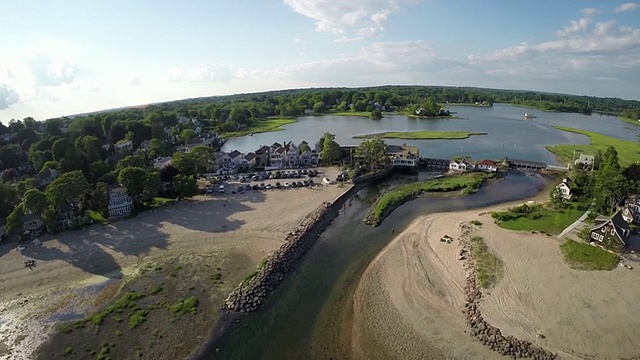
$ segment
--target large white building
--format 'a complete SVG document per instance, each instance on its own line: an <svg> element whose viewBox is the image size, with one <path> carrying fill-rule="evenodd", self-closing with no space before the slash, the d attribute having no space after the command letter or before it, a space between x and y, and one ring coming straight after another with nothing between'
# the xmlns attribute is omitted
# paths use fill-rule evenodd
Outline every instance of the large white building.
<svg viewBox="0 0 640 360"><path fill-rule="evenodd" d="M125 189L121 187L110 189L109 194L109 202L108 204L109 218L120 218L130 215L133 208L133 201L131 196L127 193Z"/></svg>

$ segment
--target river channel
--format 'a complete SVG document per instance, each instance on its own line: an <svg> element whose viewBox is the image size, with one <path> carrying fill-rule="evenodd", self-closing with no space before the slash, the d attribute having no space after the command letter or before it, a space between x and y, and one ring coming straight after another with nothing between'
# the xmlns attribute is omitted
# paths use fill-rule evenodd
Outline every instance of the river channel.
<svg viewBox="0 0 640 360"><path fill-rule="evenodd" d="M482 136L473 136L468 139L458 140L384 140L390 144L399 145L403 143L420 147L420 156L432 158L451 158L462 153L475 159L507 157L553 164L558 164L554 155L544 148L548 145L588 143L588 138L580 134L564 132L554 129L551 125L558 125L593 131L618 138L636 141L636 135L640 134L640 127L629 124L611 116L548 112L503 104L496 104L492 107L458 106L449 107L460 118L428 119L420 119L410 118L404 115L386 115L382 120L372 120L364 117L323 115L299 117L298 122L285 126L283 131L258 134L230 139L223 148L224 151L238 150L245 153L254 151L263 145L292 141L297 144L306 140L312 147L325 132L330 132L336 135L336 141L342 145L357 145L360 141L352 138L354 135L395 131L416 131L418 130L487 132ZM525 111L537 117L531 120L524 120Z"/></svg>
<svg viewBox="0 0 640 360"><path fill-rule="evenodd" d="M538 176L510 172L506 177L491 183L474 195L449 197L436 196L417 199L399 207L377 228L368 227L361 220L383 186L388 186L388 182L362 190L341 210L339 215L292 273L288 274L283 282L268 299L265 307L256 313L241 317L238 323L231 324L228 332L210 351L206 358L221 359L348 359L348 327L352 309L351 302L353 291L366 267L379 252L391 241L394 235L403 231L417 216L444 211L455 211L483 207L533 196L545 186L548 180Z"/></svg>

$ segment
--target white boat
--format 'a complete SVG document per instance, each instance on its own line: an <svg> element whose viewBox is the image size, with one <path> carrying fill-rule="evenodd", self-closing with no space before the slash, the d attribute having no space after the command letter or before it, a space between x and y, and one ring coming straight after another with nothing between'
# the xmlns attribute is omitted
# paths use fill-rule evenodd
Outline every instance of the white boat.
<svg viewBox="0 0 640 360"><path fill-rule="evenodd" d="M531 114L525 113L524 115L525 119L532 119L537 117Z"/></svg>

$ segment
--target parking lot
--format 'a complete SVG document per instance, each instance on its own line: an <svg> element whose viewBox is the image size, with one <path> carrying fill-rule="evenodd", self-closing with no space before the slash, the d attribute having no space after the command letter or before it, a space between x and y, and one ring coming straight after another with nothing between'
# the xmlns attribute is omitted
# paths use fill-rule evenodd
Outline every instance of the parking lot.
<svg viewBox="0 0 640 360"><path fill-rule="evenodd" d="M319 168L317 169L293 169L273 171L266 171L243 174L239 174L224 176L218 176L212 180L212 183L206 187L206 194L223 193L232 194L250 191L262 191L291 189L298 188L308 188L329 185L324 178L330 179L331 183L335 183L335 178L341 173L338 169L330 168Z"/></svg>

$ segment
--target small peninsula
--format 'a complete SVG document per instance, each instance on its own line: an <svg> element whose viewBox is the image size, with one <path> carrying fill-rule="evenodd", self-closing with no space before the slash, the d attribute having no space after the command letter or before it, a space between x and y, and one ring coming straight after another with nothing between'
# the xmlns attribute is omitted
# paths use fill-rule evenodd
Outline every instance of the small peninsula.
<svg viewBox="0 0 640 360"><path fill-rule="evenodd" d="M456 139L466 139L475 135L487 135L486 132L453 131L428 131L424 130L422 131L394 132L387 132L352 136L355 139L368 139L376 137L388 139L424 140L433 140Z"/></svg>
<svg viewBox="0 0 640 360"><path fill-rule="evenodd" d="M604 151L610 146L614 147L618 153L620 164L622 166L627 166L636 162L638 153L640 153L640 143L611 137L594 132L572 128L559 126L552 126L556 129L569 132L578 133L588 136L590 139L590 144L565 144L553 146L546 146L547 150L553 153L563 162L570 162L576 154L583 153L591 155L595 155L598 150Z"/></svg>

